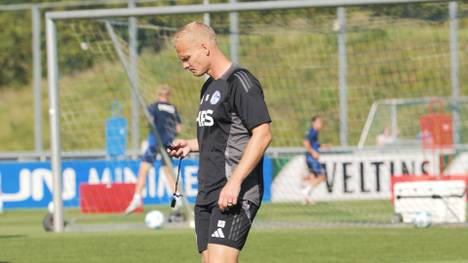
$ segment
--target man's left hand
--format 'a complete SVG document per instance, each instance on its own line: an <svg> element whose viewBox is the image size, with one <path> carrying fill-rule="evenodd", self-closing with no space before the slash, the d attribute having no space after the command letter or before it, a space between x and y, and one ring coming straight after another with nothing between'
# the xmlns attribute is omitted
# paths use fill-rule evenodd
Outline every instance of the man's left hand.
<svg viewBox="0 0 468 263"><path fill-rule="evenodd" d="M223 211L228 208L236 205L240 191L241 185L241 183L236 181L232 179L229 179L228 181L221 191L218 202L218 205L221 211Z"/></svg>

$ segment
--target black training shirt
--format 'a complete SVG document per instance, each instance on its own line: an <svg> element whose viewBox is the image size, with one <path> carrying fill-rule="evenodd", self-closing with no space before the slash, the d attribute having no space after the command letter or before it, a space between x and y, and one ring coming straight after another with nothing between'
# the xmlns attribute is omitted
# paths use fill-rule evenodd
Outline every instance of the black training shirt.
<svg viewBox="0 0 468 263"><path fill-rule="evenodd" d="M226 73L218 80L210 78L204 83L201 93L201 98L197 120L197 136L200 153L200 162L198 179L199 185L197 200L197 204L202 205L217 202L221 190L240 161L245 147L251 136L252 129L261 124L271 122L267 107L265 103L262 89L260 83L251 73L233 63ZM263 195L263 157L253 170L242 183L239 199L249 200L259 205Z"/></svg>

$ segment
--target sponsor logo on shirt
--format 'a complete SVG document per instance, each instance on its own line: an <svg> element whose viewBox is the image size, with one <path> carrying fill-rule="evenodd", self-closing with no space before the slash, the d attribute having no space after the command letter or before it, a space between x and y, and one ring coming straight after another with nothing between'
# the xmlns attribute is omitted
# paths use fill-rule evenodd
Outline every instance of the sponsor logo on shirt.
<svg viewBox="0 0 468 263"><path fill-rule="evenodd" d="M174 114L175 112L175 107L172 105L162 104L158 104L158 107L159 111L165 111L169 113Z"/></svg>
<svg viewBox="0 0 468 263"><path fill-rule="evenodd" d="M196 120L197 122L199 127L209 127L214 125L214 120L212 116L213 112L213 110L206 110L202 111L199 111L198 116Z"/></svg>

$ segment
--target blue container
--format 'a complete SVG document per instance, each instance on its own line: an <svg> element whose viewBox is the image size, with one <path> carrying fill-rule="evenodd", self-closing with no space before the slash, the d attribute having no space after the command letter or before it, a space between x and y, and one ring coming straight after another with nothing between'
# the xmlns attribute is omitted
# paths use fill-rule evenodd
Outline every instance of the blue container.
<svg viewBox="0 0 468 263"><path fill-rule="evenodd" d="M127 147L128 127L127 120L121 116L121 106L119 102L114 102L112 105L112 117L106 120L106 129L105 133L106 141L106 147L107 155L114 158L125 156L125 152Z"/></svg>

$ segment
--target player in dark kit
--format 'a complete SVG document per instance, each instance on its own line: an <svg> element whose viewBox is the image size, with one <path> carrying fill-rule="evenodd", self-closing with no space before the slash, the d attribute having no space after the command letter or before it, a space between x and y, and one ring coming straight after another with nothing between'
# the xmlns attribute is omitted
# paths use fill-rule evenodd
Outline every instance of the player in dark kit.
<svg viewBox="0 0 468 263"><path fill-rule="evenodd" d="M304 199L304 204L313 204L313 200L311 199L311 195L314 189L323 182L326 178L326 174L319 160L320 154L320 150L319 133L322 128L323 124L322 117L318 115L312 117L309 130L307 132L304 137L304 141L303 143L306 150L305 156L306 158L306 163L309 170L309 174L303 178L304 185L302 191Z"/></svg>
<svg viewBox="0 0 468 263"><path fill-rule="evenodd" d="M198 180L198 193L195 208L195 226L198 249L202 256L203 262L237 262L239 254L245 243L253 220L260 206L263 194L263 155L271 140L270 124L271 120L267 108L260 83L250 72L236 64L231 63L218 48L215 33L209 26L192 21L181 29L174 36L174 44L177 54L185 69L191 71L193 75L200 77L206 74L210 76L202 86L197 123L197 139L187 140L175 140L169 153L176 157L186 156L191 152L200 152L200 162Z"/></svg>
<svg viewBox="0 0 468 263"><path fill-rule="evenodd" d="M144 188L148 172L155 162L157 156L159 144L162 144L165 148L171 145L176 136L181 130L181 119L175 106L169 102L170 100L171 92L170 87L166 85L161 85L158 90L158 100L148 106L148 110L153 119L154 124L160 137L161 142L158 141L152 131L148 135L148 146L142 158L138 172L138 176L133 198L127 207L125 213L129 214L142 205L142 192ZM165 172L165 176L172 193L174 190L174 180L168 167L162 161L163 168Z"/></svg>

